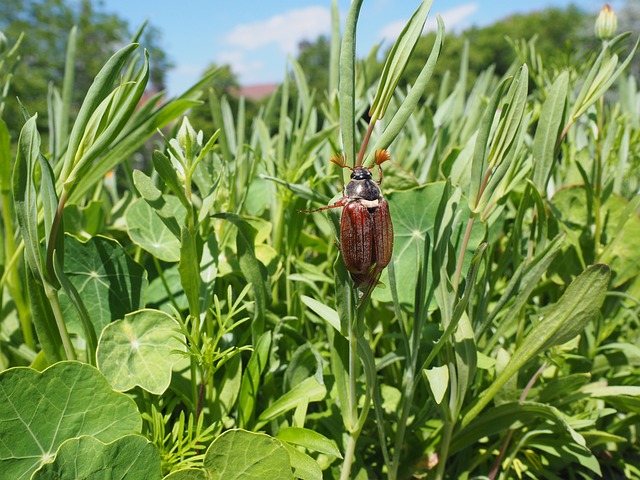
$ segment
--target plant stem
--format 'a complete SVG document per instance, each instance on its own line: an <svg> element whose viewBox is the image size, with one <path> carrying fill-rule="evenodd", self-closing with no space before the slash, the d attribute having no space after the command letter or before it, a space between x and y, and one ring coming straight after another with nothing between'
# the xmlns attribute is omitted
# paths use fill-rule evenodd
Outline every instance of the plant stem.
<svg viewBox="0 0 640 480"><path fill-rule="evenodd" d="M356 164L355 166L362 166L363 161L365 152L376 122L376 118L372 118L369 124L361 145L361 147L358 153Z"/></svg>
<svg viewBox="0 0 640 480"><path fill-rule="evenodd" d="M75 350L74 349L69 335L65 325L61 307L60 307L58 295L58 291L50 285L45 282L44 289L51 306L56 322L57 327L61 337L67 359L70 360L76 360Z"/></svg>
<svg viewBox="0 0 640 480"><path fill-rule="evenodd" d="M468 246L473 227L475 220L475 214L472 212L467 224L465 232L457 261L456 269L453 283L454 295L457 293L461 277L464 259Z"/></svg>
<svg viewBox="0 0 640 480"><path fill-rule="evenodd" d="M351 467L354 460L356 443L360 432L351 432L348 437L347 444L345 451L344 461L340 477L340 480L349 480L351 472Z"/></svg>
<svg viewBox="0 0 640 480"><path fill-rule="evenodd" d="M445 422L443 429L443 439L442 437L440 456L439 456L435 479L440 480L444 478L444 473L445 468L451 441L452 437L453 430L455 423L454 419L449 418L445 420Z"/></svg>
<svg viewBox="0 0 640 480"><path fill-rule="evenodd" d="M594 221L595 225L594 238L594 247L595 261L599 258L601 250L602 218L601 219L602 186L603 152L603 137L604 133L603 120L604 112L603 97L601 97L598 106L599 113L597 123L596 155L595 169L594 196Z"/></svg>

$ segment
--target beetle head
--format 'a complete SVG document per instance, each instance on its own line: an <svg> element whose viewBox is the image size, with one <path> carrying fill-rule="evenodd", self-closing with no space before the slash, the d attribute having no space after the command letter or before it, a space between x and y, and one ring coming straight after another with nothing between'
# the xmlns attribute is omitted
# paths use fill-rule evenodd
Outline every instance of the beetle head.
<svg viewBox="0 0 640 480"><path fill-rule="evenodd" d="M360 167L355 167L352 172L350 178L353 180L371 180L372 176L371 172L368 168L359 166Z"/></svg>

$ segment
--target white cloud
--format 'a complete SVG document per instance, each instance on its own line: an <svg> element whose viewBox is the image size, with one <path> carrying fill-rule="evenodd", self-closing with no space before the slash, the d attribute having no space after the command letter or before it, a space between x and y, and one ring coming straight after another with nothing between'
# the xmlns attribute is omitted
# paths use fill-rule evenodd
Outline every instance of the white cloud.
<svg viewBox="0 0 640 480"><path fill-rule="evenodd" d="M478 10L478 3L469 3L446 11L440 14L447 30L451 31L464 20ZM382 29L379 35L381 39L388 40L393 42L398 37L407 22L403 20L395 22L389 24ZM437 25L436 16L430 16L425 25L423 32L436 30Z"/></svg>
<svg viewBox="0 0 640 480"><path fill-rule="evenodd" d="M306 39L313 40L320 35L330 31L331 17L329 9L318 6L313 6L305 8L290 10L272 17L267 20L238 25L225 36L226 43L248 50L255 49L270 44L277 44L282 51L288 54L295 54L299 41Z"/></svg>
<svg viewBox="0 0 640 480"><path fill-rule="evenodd" d="M265 66L265 62L260 60L247 60L245 52L237 50L231 51L223 52L218 55L216 60L219 65L230 65L232 70L238 77L243 78L260 71Z"/></svg>

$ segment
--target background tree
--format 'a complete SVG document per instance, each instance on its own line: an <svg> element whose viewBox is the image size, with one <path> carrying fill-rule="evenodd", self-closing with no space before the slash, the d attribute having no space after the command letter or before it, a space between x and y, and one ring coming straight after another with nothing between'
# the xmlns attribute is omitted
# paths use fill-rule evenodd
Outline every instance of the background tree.
<svg viewBox="0 0 640 480"><path fill-rule="evenodd" d="M473 27L458 34L448 34L433 77L433 84L437 85L441 82L445 72L449 72L453 81L457 80L462 52L466 40L469 45L469 74L468 85L472 85L479 72L491 65L495 65L495 73L500 76L505 74L515 58L515 53L508 42L505 42L505 37L515 40L536 38L536 49L545 63L549 62L550 67L566 65L572 55L579 54L586 42L593 38L593 16L575 6L570 6L565 9L551 8L526 14L513 15L486 27ZM405 72L404 81L410 84L417 76L427 59L435 38L435 33L429 33L421 38Z"/></svg>
<svg viewBox="0 0 640 480"><path fill-rule="evenodd" d="M309 86L312 90L315 90L317 95L328 91L329 80L330 44L330 38L322 34L314 41L304 40L298 44L299 52L297 59L306 75Z"/></svg>
<svg viewBox="0 0 640 480"><path fill-rule="evenodd" d="M38 112L41 126L46 128L47 106L46 102L49 82L59 87L63 79L68 33L75 24L78 28L78 44L83 47L77 50L74 93L74 104L79 105L93 79L101 67L116 50L133 37L126 21L114 14L103 11L100 4L91 0L72 2L68 0L3 0L0 4L0 29L6 36L11 46L24 31L25 36L19 51L21 58L16 67L8 96L4 117L13 137L17 134L23 123L23 119L16 96L31 113ZM166 72L171 67L166 55L159 45L159 30L148 25L141 40L142 46L150 52L152 68L151 81L152 88L159 90L164 89Z"/></svg>

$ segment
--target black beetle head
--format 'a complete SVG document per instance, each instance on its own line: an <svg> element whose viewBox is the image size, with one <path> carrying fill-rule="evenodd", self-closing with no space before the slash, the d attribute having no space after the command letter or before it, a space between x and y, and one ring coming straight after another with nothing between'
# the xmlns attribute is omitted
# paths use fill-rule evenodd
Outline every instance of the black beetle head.
<svg viewBox="0 0 640 480"><path fill-rule="evenodd" d="M368 169L364 167L355 167L352 172L350 178L353 180L368 180L372 179L372 175L369 169Z"/></svg>

